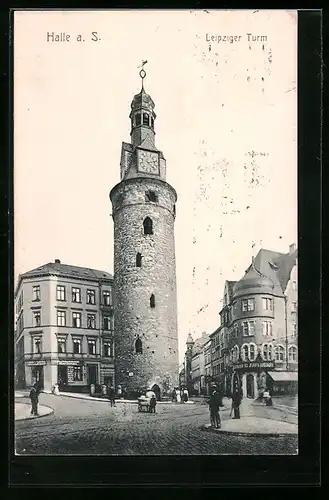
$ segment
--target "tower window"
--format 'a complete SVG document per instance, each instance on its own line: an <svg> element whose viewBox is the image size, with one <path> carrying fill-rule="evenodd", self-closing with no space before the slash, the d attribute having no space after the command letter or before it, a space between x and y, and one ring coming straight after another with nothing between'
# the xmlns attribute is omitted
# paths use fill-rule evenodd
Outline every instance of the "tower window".
<svg viewBox="0 0 329 500"><path fill-rule="evenodd" d="M145 201L148 202L152 202L157 203L158 201L158 195L153 191L146 191L145 194Z"/></svg>
<svg viewBox="0 0 329 500"><path fill-rule="evenodd" d="M138 337L135 343L135 352L138 353L142 354L142 342L140 338Z"/></svg>
<svg viewBox="0 0 329 500"><path fill-rule="evenodd" d="M153 293L150 298L150 306L151 308L155 308L155 297Z"/></svg>
<svg viewBox="0 0 329 500"><path fill-rule="evenodd" d="M136 267L141 267L142 263L142 255L139 253L137 253L136 258Z"/></svg>
<svg viewBox="0 0 329 500"><path fill-rule="evenodd" d="M152 129L154 126L154 119L155 118L151 117L151 123Z"/></svg>
<svg viewBox="0 0 329 500"><path fill-rule="evenodd" d="M174 203L173 208L173 213L175 217L176 215L176 206Z"/></svg>
<svg viewBox="0 0 329 500"><path fill-rule="evenodd" d="M145 235L149 235L153 234L153 224L152 220L148 217L146 217L143 222L144 229L144 233Z"/></svg>
<svg viewBox="0 0 329 500"><path fill-rule="evenodd" d="M139 113L138 112L135 116L135 122L136 126L139 126L141 123L141 114Z"/></svg>
<svg viewBox="0 0 329 500"><path fill-rule="evenodd" d="M143 125L149 126L149 115L147 113L143 113Z"/></svg>

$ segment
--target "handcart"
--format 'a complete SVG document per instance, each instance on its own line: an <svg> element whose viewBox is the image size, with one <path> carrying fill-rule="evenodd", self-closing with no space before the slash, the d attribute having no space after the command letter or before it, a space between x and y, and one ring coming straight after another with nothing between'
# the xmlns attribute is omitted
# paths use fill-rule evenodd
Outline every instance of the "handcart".
<svg viewBox="0 0 329 500"><path fill-rule="evenodd" d="M150 410L150 398L147 398L146 396L142 396L138 398L138 412L149 412Z"/></svg>

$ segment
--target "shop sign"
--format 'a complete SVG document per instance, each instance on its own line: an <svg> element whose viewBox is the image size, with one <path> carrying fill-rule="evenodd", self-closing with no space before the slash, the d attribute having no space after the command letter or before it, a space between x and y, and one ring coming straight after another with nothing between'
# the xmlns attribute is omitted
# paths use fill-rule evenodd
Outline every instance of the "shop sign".
<svg viewBox="0 0 329 500"><path fill-rule="evenodd" d="M244 370L253 369L272 369L276 366L275 365L274 361L263 361L259 362L246 362L240 363L234 366L234 369L237 370L246 369Z"/></svg>
<svg viewBox="0 0 329 500"><path fill-rule="evenodd" d="M59 365L70 366L78 366L82 364L81 361L61 361L61 359L58 363Z"/></svg>
<svg viewBox="0 0 329 500"><path fill-rule="evenodd" d="M26 362L27 367L28 366L38 366L43 365L43 366L47 364L47 362L43 360L34 360L36 361L32 361Z"/></svg>

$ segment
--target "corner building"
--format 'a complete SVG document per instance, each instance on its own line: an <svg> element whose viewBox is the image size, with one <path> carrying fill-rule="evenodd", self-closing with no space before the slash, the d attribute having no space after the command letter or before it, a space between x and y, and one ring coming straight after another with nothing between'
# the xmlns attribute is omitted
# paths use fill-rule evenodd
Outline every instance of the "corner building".
<svg viewBox="0 0 329 500"><path fill-rule="evenodd" d="M120 385L131 394L146 388L153 388L159 398L178 384L178 347L175 249L174 238L175 206L177 195L173 187L166 182L166 162L162 152L156 148L154 125L156 117L152 98L145 92L143 82L141 92L134 96L131 106L131 143L122 143L121 164L121 180L110 192L114 225L114 333L116 345L116 355L115 374L116 385Z"/></svg>

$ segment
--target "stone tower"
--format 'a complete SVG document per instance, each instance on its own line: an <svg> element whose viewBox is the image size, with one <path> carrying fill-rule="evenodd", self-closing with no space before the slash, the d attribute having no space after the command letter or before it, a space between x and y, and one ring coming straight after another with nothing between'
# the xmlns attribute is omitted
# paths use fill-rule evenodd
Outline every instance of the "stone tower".
<svg viewBox="0 0 329 500"><path fill-rule="evenodd" d="M142 87L140 93L134 96L131 106L131 143L122 143L121 161L120 166L121 180L110 192L114 225L114 327L115 349L115 383L127 389L130 393L146 388L152 388L159 396L178 385L178 346L176 276L174 235L175 207L177 196L175 189L166 182L166 162L162 152L156 148L154 127L156 118L153 99L145 92L143 82L146 74L143 69L140 73L142 80Z"/></svg>

